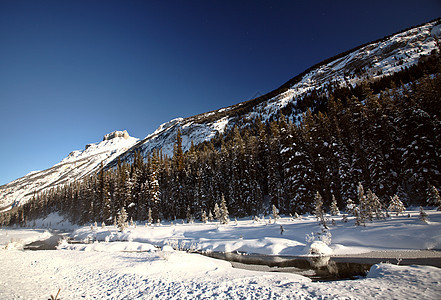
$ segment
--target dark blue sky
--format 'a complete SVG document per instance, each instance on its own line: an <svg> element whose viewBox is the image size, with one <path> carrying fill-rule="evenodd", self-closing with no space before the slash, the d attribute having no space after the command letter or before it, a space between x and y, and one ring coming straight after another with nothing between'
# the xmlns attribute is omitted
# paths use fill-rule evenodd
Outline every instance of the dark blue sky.
<svg viewBox="0 0 441 300"><path fill-rule="evenodd" d="M185 117L231 105L271 91L317 62L359 45L441 16L441 0L397 1L109 1L42 1L0 0L0 184L4 184L33 170L46 169L67 156L71 150L83 149L86 144L101 141L103 135L114 130L127 130L133 136L142 138L152 132L162 123L176 117Z"/></svg>

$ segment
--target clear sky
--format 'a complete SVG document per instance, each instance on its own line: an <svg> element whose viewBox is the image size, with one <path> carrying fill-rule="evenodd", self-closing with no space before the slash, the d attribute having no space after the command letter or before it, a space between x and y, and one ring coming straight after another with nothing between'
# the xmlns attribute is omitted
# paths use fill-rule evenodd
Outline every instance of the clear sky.
<svg viewBox="0 0 441 300"><path fill-rule="evenodd" d="M38 1L0 0L0 184L4 184L35 170L46 169L59 162L73 150L83 149L86 144L101 141L103 135L115 130L128 130L130 135L142 138L155 130L159 125L176 117L186 117L238 103L273 90L314 64L351 48L441 16L441 0L325 1L150 1L74 0Z"/></svg>

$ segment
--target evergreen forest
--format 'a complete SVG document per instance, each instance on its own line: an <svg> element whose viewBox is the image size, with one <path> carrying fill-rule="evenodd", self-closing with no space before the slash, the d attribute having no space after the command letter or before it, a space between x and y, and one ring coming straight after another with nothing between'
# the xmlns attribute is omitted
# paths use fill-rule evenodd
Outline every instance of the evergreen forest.
<svg viewBox="0 0 441 300"><path fill-rule="evenodd" d="M107 169L103 166L99 172L81 180L34 195L31 201L0 215L0 224L28 224L31 220L57 211L79 225L94 222L113 223L123 207L128 217L138 221L149 220L200 219L210 213L225 198L230 216L239 217L269 214L273 205L283 214L314 213L317 192L321 195L324 209L329 211L334 198L339 209L344 210L348 202L357 201L357 189L360 184L374 193L382 204L388 205L395 194L406 205L430 206L430 188L441 188L441 83L439 55L435 53L414 67L376 81L368 79L356 87L334 88L328 93L313 93L282 109L278 115L265 122L259 119L243 120L223 135L218 135L210 141L194 146L184 153L179 132L172 157L166 157L158 149L146 157L136 152L131 163L119 161L116 167ZM295 117L302 111L301 118Z"/></svg>

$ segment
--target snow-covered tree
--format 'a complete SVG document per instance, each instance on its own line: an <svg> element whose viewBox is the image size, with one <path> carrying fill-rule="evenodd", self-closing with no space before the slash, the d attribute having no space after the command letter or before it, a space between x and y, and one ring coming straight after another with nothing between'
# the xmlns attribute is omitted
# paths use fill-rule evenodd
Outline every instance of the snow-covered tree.
<svg viewBox="0 0 441 300"><path fill-rule="evenodd" d="M229 222L229 214L224 195L222 194L221 206L220 211L220 223L223 224L228 224Z"/></svg>
<svg viewBox="0 0 441 300"><path fill-rule="evenodd" d="M117 226L120 232L124 231L128 226L127 221L128 216L126 211L124 207L122 207L119 213L117 221Z"/></svg>
<svg viewBox="0 0 441 300"><path fill-rule="evenodd" d="M396 194L392 197L391 198L390 203L388 209L391 211L395 212L397 216L405 211L405 208L402 202Z"/></svg>
<svg viewBox="0 0 441 300"><path fill-rule="evenodd" d="M207 223L207 215L205 211L206 210L202 211L201 216L201 220L203 223Z"/></svg>
<svg viewBox="0 0 441 300"><path fill-rule="evenodd" d="M355 204L352 199L349 198L346 202L346 212L349 214L354 216L355 214L354 215L354 210L355 210L357 206Z"/></svg>
<svg viewBox="0 0 441 300"><path fill-rule="evenodd" d="M153 222L152 214L152 210L149 206L148 211L148 217L147 221L149 225L150 223L150 226Z"/></svg>
<svg viewBox="0 0 441 300"><path fill-rule="evenodd" d="M325 216L323 208L323 199L319 192L316 192L315 199L315 215L318 220L322 225L323 227L327 228L326 223Z"/></svg>
<svg viewBox="0 0 441 300"><path fill-rule="evenodd" d="M330 209L331 211L331 215L335 216L339 215L340 212L338 207L336 199L334 195L332 195L332 200Z"/></svg>
<svg viewBox="0 0 441 300"><path fill-rule="evenodd" d="M219 207L217 203L215 203L214 210L214 217L216 220L220 220L221 216L220 208Z"/></svg>
<svg viewBox="0 0 441 300"><path fill-rule="evenodd" d="M277 207L273 204L272 207L272 213L275 221L280 218L279 213L279 211Z"/></svg>
<svg viewBox="0 0 441 300"><path fill-rule="evenodd" d="M427 201L429 204L437 206L439 211L441 211L441 197L439 194L438 190L432 185L430 185L429 188L429 198Z"/></svg>
<svg viewBox="0 0 441 300"><path fill-rule="evenodd" d="M422 222L427 223L428 223L428 218L427 214L424 210L422 206L420 206L419 218Z"/></svg>
<svg viewBox="0 0 441 300"><path fill-rule="evenodd" d="M211 209L209 212L208 219L211 223L214 219L213 220L213 215L211 211Z"/></svg>

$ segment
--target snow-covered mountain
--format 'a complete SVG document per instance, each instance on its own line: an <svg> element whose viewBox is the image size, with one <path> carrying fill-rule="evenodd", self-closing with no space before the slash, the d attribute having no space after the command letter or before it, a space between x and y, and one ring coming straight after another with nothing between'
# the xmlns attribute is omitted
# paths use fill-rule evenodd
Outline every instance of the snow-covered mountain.
<svg viewBox="0 0 441 300"><path fill-rule="evenodd" d="M12 206L22 204L31 198L35 192L39 192L73 181L78 180L91 173L99 170L101 163L105 165L135 145L138 139L131 136L125 131L115 131L104 136L103 141L96 143L86 145L84 150L77 150L70 153L67 157L57 164L47 170L30 172L25 176L0 187L0 206L3 210L8 209Z"/></svg>
<svg viewBox="0 0 441 300"><path fill-rule="evenodd" d="M218 133L223 133L237 124L246 124L248 120L259 118L264 122L276 114L289 103L293 104L312 92L326 93L331 84L338 87L353 86L367 78L374 80L398 72L407 67L417 64L421 57L431 54L437 47L435 37L441 37L441 27L440 20L436 20L351 50L316 65L290 80L279 88L263 96L225 108L184 119L180 118L175 119L161 125L156 131L145 138L129 151L120 157L122 161L131 159L135 151L139 151L146 157L153 149L162 149L164 154L171 156L176 139L178 128L181 130L183 150L189 150L192 140L195 145L211 139ZM116 165L116 160L108 165L111 167ZM291 115L289 119L295 119L297 115Z"/></svg>
<svg viewBox="0 0 441 300"><path fill-rule="evenodd" d="M223 133L236 125L244 124L259 117L263 121L268 120L289 104L293 104L315 91L320 94L328 92L331 86L338 87L353 86L367 78L374 79L393 74L407 67L417 64L421 57L429 55L437 49L435 37L441 37L441 28L440 19L425 24L356 48L324 61L310 68L301 74L293 78L277 89L263 96L225 108L187 118L177 118L163 124L153 133L140 140L131 137L125 132L114 132L105 136L103 142L87 145L84 151L74 151L58 164L44 171L32 172L21 178L0 187L0 210L8 209L14 205L22 204L31 198L34 192L39 192L71 181L80 180L86 175L99 170L101 164L107 168L115 167L118 158L122 161L130 161L135 151L139 151L146 158L153 149L162 149L163 154L171 156L178 131L180 128L182 139L182 144L184 151L189 149L192 141L195 145L211 139L219 133ZM293 119L297 117L294 112L289 118Z"/></svg>

